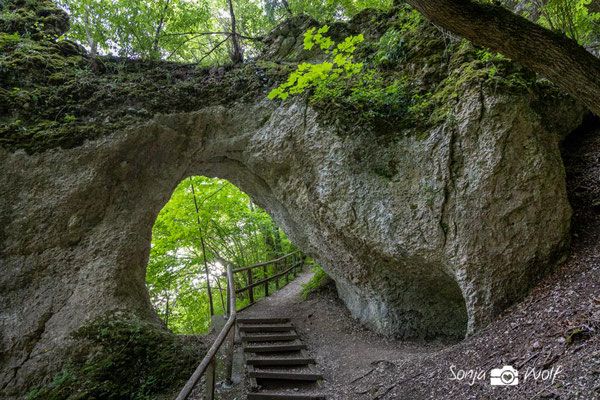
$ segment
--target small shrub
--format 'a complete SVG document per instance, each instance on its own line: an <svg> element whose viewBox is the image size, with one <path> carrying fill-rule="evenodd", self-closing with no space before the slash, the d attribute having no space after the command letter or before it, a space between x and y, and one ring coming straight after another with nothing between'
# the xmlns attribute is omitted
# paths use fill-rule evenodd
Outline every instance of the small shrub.
<svg viewBox="0 0 600 400"><path fill-rule="evenodd" d="M329 287L334 281L318 266L316 264L313 268L314 274L311 280L307 283L302 285L301 295L306 299L307 299L313 294L320 292Z"/></svg>
<svg viewBox="0 0 600 400"><path fill-rule="evenodd" d="M136 315L117 313L110 313L93 321L73 334L73 338L89 344L91 349L97 349L92 356L84 360L73 360L47 385L33 390L27 394L27 400L78 399L147 399L170 393L190 376L205 350L202 346L192 348L180 343L177 337L163 329L141 320Z"/></svg>

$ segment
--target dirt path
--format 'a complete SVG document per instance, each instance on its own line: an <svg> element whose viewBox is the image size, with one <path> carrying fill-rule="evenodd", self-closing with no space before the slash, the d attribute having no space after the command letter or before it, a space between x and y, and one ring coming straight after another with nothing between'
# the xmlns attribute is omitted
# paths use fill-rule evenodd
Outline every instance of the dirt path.
<svg viewBox="0 0 600 400"><path fill-rule="evenodd" d="M311 354L317 360L317 368L323 373L324 379L321 390L330 399L372 399L372 394L359 378L365 374L372 375L376 372L385 370L394 365L401 365L410 361L414 362L441 349L443 345L405 342L384 338L360 326L349 314L345 307L332 290L319 293L306 300L300 294L303 285L310 280L313 274L307 269L296 279L284 288L239 314L241 316L255 316L288 317L293 322Z"/></svg>
<svg viewBox="0 0 600 400"><path fill-rule="evenodd" d="M497 320L485 329L457 344L445 347L438 343L415 343L386 339L363 328L353 320L333 290L323 292L305 301L300 294L301 285L310 279L311 273L307 271L285 288L243 312L243 315L289 316L297 327L324 376L323 391L330 399L403 399L410 400L433 399L521 400L548 399L600 399L600 274L600 121L594 126L573 136L565 143L564 149L569 197L574 210L571 255L554 272L533 289L523 301L506 310ZM512 386L491 386L490 369L500 368L508 364L519 371L519 384Z"/></svg>

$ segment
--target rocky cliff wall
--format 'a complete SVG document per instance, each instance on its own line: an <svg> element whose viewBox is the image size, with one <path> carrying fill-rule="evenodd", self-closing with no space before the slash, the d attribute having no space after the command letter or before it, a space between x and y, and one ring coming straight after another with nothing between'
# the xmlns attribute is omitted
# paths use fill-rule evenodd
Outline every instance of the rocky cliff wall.
<svg viewBox="0 0 600 400"><path fill-rule="evenodd" d="M72 333L110 310L129 310L159 326L144 284L153 222L179 182L192 174L226 178L246 192L273 217L294 243L317 260L334 279L340 295L356 319L382 333L407 338L460 337L485 325L504 308L520 298L568 251L571 210L566 197L564 173L558 142L581 122L582 108L505 60L506 75L494 75L469 45L448 55L438 31L424 23L414 34L413 54L396 69L430 90L433 107L426 123L405 125L392 116L363 124L343 110L325 109L304 96L282 102L265 99L269 89L289 71L283 62L308 57L298 49L298 36L314 22L300 18L279 27L267 41L263 59L245 66L203 70L169 64L148 65L111 59L89 60L75 46L29 41L10 42L3 33L3 49L12 51L4 67L10 72L3 77L2 144L0 151L0 297L0 364L0 388L12 396L46 379L63 364L78 344ZM373 44L395 18L365 13L349 24L334 26L341 35L364 30ZM61 73L36 67L34 54L70 68ZM35 111L40 98L47 100L37 119L23 117ZM59 95L67 86L74 102L66 104ZM78 119L64 118L59 109L65 107ZM18 93L6 93L20 81ZM123 62L118 71L111 69L115 62ZM30 56L21 58L24 45ZM46 115L59 113L54 121Z"/></svg>

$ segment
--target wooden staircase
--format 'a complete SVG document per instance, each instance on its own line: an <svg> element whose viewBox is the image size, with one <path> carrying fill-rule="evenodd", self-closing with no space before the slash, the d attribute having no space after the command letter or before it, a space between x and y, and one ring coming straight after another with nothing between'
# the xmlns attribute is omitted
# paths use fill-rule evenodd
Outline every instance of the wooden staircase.
<svg viewBox="0 0 600 400"><path fill-rule="evenodd" d="M250 382L250 392L247 397L248 400L320 400L326 397L318 393L318 381L322 380L322 375L315 369L315 360L309 357L305 345L301 340L288 318L248 318L238 317L237 321Z"/></svg>

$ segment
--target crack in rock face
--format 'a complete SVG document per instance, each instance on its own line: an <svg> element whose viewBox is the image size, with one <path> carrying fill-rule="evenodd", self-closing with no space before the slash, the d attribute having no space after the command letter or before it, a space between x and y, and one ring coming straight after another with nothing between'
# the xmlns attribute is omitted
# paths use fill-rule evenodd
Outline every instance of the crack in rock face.
<svg viewBox="0 0 600 400"><path fill-rule="evenodd" d="M339 294L356 320L383 334L405 338L461 338L482 328L507 306L519 300L568 251L571 209L566 196L565 174L559 150L560 140L580 123L584 111L568 99L557 101L551 111L540 111L540 94L497 93L492 89L466 85L460 89L451 116L418 135L407 135L402 129L383 135L355 128L349 135L339 121L330 121L299 99L281 103L267 100L263 87L258 95L188 111L157 113L150 119L67 148L53 147L32 153L13 148L0 148L0 309L0 390L13 395L44 380L77 350L81 355L92 350L79 348L71 334L91 320L112 310L128 310L160 326L144 285L153 223L179 182L192 174L228 179L267 211L297 246L317 261L335 281Z"/></svg>

